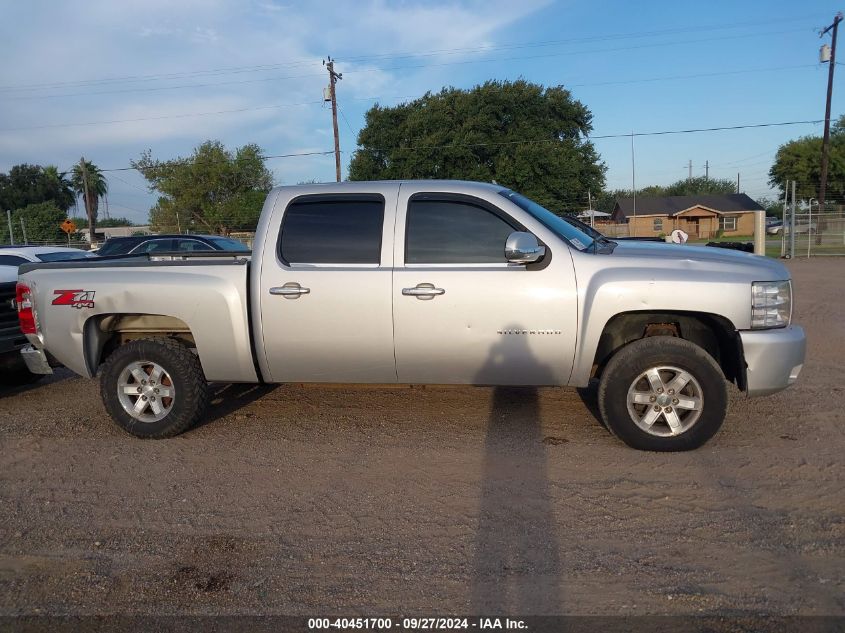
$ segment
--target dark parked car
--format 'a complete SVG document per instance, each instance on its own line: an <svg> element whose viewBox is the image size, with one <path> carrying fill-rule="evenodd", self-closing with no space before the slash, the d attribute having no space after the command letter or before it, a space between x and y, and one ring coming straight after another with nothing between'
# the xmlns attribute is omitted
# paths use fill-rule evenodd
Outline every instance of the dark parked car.
<svg viewBox="0 0 845 633"><path fill-rule="evenodd" d="M241 242L232 238L210 235L190 235L176 234L174 235L152 235L110 238L95 252L100 257L131 254L177 252L218 251L250 252L249 248Z"/></svg>

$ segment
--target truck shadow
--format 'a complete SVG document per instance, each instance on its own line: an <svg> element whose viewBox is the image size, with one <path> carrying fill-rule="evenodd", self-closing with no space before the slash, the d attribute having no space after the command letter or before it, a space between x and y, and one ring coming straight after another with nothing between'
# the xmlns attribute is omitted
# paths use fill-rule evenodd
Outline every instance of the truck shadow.
<svg viewBox="0 0 845 633"><path fill-rule="evenodd" d="M67 380L75 375L69 370L61 368L55 370L53 374L31 383L19 385L12 385L0 384L0 399L11 397L41 388L45 388L49 386Z"/></svg>
<svg viewBox="0 0 845 633"><path fill-rule="evenodd" d="M552 614L562 612L561 580L562 570L557 521L552 503L547 467L547 446L543 443L538 392L535 387L496 387L493 393L485 442L477 529L471 587L471 611L475 613L509 612L531 614ZM487 362L479 374L479 383L487 382L501 367L513 367L514 362L526 368L525 358L532 359L525 337L514 335L492 347ZM551 383L551 372L535 362L527 368L533 376L547 375Z"/></svg>
<svg viewBox="0 0 845 633"><path fill-rule="evenodd" d="M610 432L602 418L598 404L598 380L591 380L590 384L586 387L575 389L584 406L600 427L609 433Z"/></svg>
<svg viewBox="0 0 845 633"><path fill-rule="evenodd" d="M233 383L229 384L215 383L210 386L210 403L204 416L192 429L197 429L234 413L276 390L281 385L271 384Z"/></svg>

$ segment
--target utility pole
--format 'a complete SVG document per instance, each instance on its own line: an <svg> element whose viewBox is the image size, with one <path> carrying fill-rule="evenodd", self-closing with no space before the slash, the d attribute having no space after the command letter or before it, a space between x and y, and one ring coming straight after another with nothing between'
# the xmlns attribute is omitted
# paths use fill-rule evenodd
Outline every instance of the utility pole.
<svg viewBox="0 0 845 633"><path fill-rule="evenodd" d="M824 210L828 170L831 106L835 62L835 58L837 39L838 25L843 19L843 14L839 11L830 26L821 31L820 37L824 36L827 32L832 31L832 39L830 53L825 115L823 141L820 172L820 184L818 201L821 214ZM816 230L816 237L817 245L821 243L821 232Z"/></svg>
<svg viewBox="0 0 845 633"><path fill-rule="evenodd" d="M95 229L93 223L92 204L90 200L90 193L88 185L87 172L87 166L83 155L80 160L80 170L83 181L83 203L84 201L89 227L89 243L94 244L95 237L94 236Z"/></svg>
<svg viewBox="0 0 845 633"><path fill-rule="evenodd" d="M588 209L590 217L590 226L594 228L594 215L592 211L591 200L591 190L588 190Z"/></svg>
<svg viewBox="0 0 845 633"><path fill-rule="evenodd" d="M789 245L790 258L794 259L795 255L795 225L796 203L796 181L791 181L792 197L790 219L790 247Z"/></svg>
<svg viewBox="0 0 845 633"><path fill-rule="evenodd" d="M322 61L329 73L330 83L329 87L332 110L332 114L335 150L336 174L336 181L341 182L341 164L340 155L339 134L337 116L336 85L337 81L342 79L342 74L334 72L334 62L329 56L327 61Z"/></svg>
<svg viewBox="0 0 845 633"><path fill-rule="evenodd" d="M23 239L25 245L28 245L28 239L26 233L25 225L23 217L20 217L20 222L22 231Z"/></svg>
<svg viewBox="0 0 845 633"><path fill-rule="evenodd" d="M705 161L705 179L708 180L709 180L709 160Z"/></svg>
<svg viewBox="0 0 845 633"><path fill-rule="evenodd" d="M788 202L789 180L786 180L784 186L784 194L781 224L781 257L783 258L786 253L786 230L787 222Z"/></svg>
<svg viewBox="0 0 845 633"><path fill-rule="evenodd" d="M633 206L633 216L636 221L636 193L635 172L635 164L634 141L634 133L632 129L631 138L631 145L632 167L632 184ZM629 236L634 237L631 235L629 230ZM636 227L636 222L635 223L635 229Z"/></svg>
<svg viewBox="0 0 845 633"><path fill-rule="evenodd" d="M9 232L10 245L15 245L13 235L13 228L11 216L11 210L6 210Z"/></svg>
<svg viewBox="0 0 845 633"><path fill-rule="evenodd" d="M688 163L688 181L691 181L693 176L692 175L693 166L692 164L692 160L690 159Z"/></svg>
<svg viewBox="0 0 845 633"><path fill-rule="evenodd" d="M736 193L739 194L740 192L740 172L737 173L736 189Z"/></svg>

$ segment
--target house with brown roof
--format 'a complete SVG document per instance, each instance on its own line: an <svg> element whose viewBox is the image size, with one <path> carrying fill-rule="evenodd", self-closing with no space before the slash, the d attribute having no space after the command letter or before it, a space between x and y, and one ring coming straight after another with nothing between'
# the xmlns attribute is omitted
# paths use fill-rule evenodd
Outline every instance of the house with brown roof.
<svg viewBox="0 0 845 633"><path fill-rule="evenodd" d="M619 223L627 223L630 237L639 237L667 235L676 229L684 230L693 239L709 239L717 236L720 231L722 236L752 236L754 231L754 213L765 209L746 194L708 194L684 196L648 196L617 199L612 215L612 221Z"/></svg>

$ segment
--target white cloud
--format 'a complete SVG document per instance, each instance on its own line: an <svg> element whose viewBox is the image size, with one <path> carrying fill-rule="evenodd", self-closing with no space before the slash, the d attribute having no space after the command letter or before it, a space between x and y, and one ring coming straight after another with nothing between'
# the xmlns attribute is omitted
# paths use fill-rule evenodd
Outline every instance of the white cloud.
<svg viewBox="0 0 845 633"><path fill-rule="evenodd" d="M204 43L217 41L219 37L216 29L200 26L196 26L192 34L192 40L195 42Z"/></svg>
<svg viewBox="0 0 845 633"><path fill-rule="evenodd" d="M504 1L390 2L383 0L344 3L327 1L295 4L264 0L248 3L237 0L145 0L137 2L89 1L82 12L75 3L39 10L35 3L13 3L3 18L20 26L3 42L7 57L15 62L4 67L3 85L56 84L37 89L0 91L0 127L7 128L100 121L151 119L89 126L56 127L0 132L0 171L20 162L69 164L82 154L108 166L123 166L151 146L161 159L185 152L204 140L216 137L233 146L255 141L271 154L295 153L295 148L332 149L330 115L320 104L279 108L266 106L320 101L327 78L319 59L333 53L344 78L338 87L343 115L340 124L345 163L355 143L346 121L357 129L372 96L384 103L396 95L415 96L451 83L454 69L436 63L469 58L469 53L454 54L442 51L495 44L502 30L547 4L547 0ZM274 161L272 167L284 182L333 176L332 156ZM177 115L237 109L243 112L189 117ZM112 81L72 85L57 84L105 78ZM422 58L403 57L406 52L428 53ZM174 88L193 84L215 84L199 88ZM67 38L68 33L93 35Z"/></svg>

